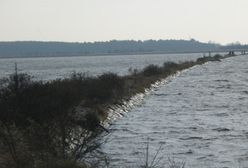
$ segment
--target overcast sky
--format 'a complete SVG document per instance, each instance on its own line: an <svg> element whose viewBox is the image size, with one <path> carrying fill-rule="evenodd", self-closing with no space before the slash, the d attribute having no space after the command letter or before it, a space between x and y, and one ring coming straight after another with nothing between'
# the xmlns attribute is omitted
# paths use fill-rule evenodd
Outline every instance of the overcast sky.
<svg viewBox="0 0 248 168"><path fill-rule="evenodd" d="M155 39L187 39L194 38L201 41L207 42L210 40L224 44L239 41L242 43L248 43L248 0L0 0L0 41L34 40L51 41L75 41L79 42L90 41L105 41L113 39L123 40L130 39L138 40Z"/></svg>

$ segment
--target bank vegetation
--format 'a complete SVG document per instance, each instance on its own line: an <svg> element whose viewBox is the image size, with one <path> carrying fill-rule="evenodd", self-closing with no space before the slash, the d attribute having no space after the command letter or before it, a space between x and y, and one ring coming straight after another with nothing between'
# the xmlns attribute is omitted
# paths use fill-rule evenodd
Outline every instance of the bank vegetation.
<svg viewBox="0 0 248 168"><path fill-rule="evenodd" d="M74 73L68 78L55 80L46 82L42 81L35 81L27 74L21 74L16 72L8 77L0 80L0 162L1 168L86 168L94 163L87 163L86 157L98 157L98 150L102 143L103 132L109 132L101 123L108 117L107 108L113 105L122 104L123 100L128 100L133 96L139 93L142 93L154 83L178 72L193 66L203 64L209 61L219 61L225 57L217 55L214 57L203 57L193 61L179 63L165 62L162 66L150 65L141 70L130 70L130 74L123 76L119 76L113 73L107 73L94 77L79 73Z"/></svg>

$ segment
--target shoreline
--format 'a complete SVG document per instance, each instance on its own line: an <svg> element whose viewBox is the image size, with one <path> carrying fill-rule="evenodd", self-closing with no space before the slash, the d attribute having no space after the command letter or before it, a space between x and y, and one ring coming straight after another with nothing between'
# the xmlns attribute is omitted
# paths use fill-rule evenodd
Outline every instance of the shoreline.
<svg viewBox="0 0 248 168"><path fill-rule="evenodd" d="M150 52L132 53L108 53L90 54L86 55L78 54L71 54L70 56L66 55L62 55L58 56L54 55L48 56L0 56L0 59L17 59L38 58L62 58L79 57L91 57L112 56L130 56L135 55L133 56L142 55L156 55L179 54L202 54L206 53L208 54L210 52L215 54L218 53L228 53L227 51L223 50L213 50L211 51L191 51L173 52Z"/></svg>
<svg viewBox="0 0 248 168"><path fill-rule="evenodd" d="M88 154L94 153L101 144L98 140L100 139L103 132L109 132L102 123L113 120L110 116L110 111L115 112L117 108L128 107L130 102L137 97L141 98L155 86L159 86L159 82L166 81L170 77L182 71L197 65L201 65L210 61L220 61L224 59L235 55L228 55L226 56L216 55L213 57L203 57L199 58L195 61L183 62L181 63L165 62L163 66L150 65L139 71L135 69L131 70L129 75L121 76L112 73L108 73L95 77L90 77L83 74L72 74L71 78L54 80L48 82L36 81L32 81L27 74L19 74L17 72L8 78L0 88L0 135L0 146L5 147L1 144L8 144L4 150L7 151L8 158L15 167L19 167L25 165L26 168L40 163L48 165L58 164L67 161L72 162L76 164ZM6 161L3 157L2 151L0 151L0 162ZM11 166L6 163L7 167ZM123 114L119 113L117 116Z"/></svg>

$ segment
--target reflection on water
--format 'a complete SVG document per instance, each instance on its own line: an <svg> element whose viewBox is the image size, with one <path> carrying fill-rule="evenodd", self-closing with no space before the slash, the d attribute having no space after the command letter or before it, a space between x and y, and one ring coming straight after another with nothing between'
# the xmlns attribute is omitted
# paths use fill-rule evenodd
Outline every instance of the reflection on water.
<svg viewBox="0 0 248 168"><path fill-rule="evenodd" d="M150 147L151 153L155 153L161 144L164 148L163 152L165 160L169 157L179 159L177 160L186 161L186 167L194 168L225 167L240 167L248 165L248 88L248 68L247 64L248 60L248 56L237 57L226 59L221 62L213 62L194 67L188 71L184 72L168 83L157 89L147 96L142 105L133 108L129 113L125 113L124 117L114 121L110 127L112 133L110 136L111 141L104 145L103 149L110 157L110 162L112 167L134 167L141 163L144 158L144 149L147 143L147 137L150 137Z"/></svg>

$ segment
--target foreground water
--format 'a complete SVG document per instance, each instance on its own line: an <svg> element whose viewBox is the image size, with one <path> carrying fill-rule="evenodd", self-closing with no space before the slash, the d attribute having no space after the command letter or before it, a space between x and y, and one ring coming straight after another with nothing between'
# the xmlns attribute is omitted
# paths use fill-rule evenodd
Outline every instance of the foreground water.
<svg viewBox="0 0 248 168"><path fill-rule="evenodd" d="M144 163L145 157L145 149L149 140L149 148L150 162L160 146L162 147L157 158L161 158L158 165L162 166L167 165L168 158L186 162L186 167L193 168L203 168L246 167L248 164L248 74L248 56L239 56L226 59L221 62L212 62L199 66L194 67L187 71L185 71L165 85L150 93L140 106L134 108L123 117L114 121L110 127L112 133L109 138L111 140L103 146L103 151L107 153L110 158L110 167L136 167Z"/></svg>
<svg viewBox="0 0 248 168"><path fill-rule="evenodd" d="M22 73L27 73L34 77L34 79L41 80L52 80L52 79L68 77L72 72L87 72L91 75L97 75L101 74L105 72L113 72L119 75L123 75L128 73L128 68L134 68L141 69L146 66L150 64L156 64L160 65L167 61L171 61L175 62L186 61L194 60L200 57L202 57L202 53L190 53L186 54L175 54L137 55L132 55L94 56L68 57L56 57L34 58L20 58L0 59L0 78L5 77L14 72L16 62L18 66L18 71Z"/></svg>

